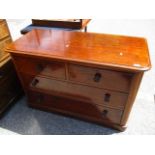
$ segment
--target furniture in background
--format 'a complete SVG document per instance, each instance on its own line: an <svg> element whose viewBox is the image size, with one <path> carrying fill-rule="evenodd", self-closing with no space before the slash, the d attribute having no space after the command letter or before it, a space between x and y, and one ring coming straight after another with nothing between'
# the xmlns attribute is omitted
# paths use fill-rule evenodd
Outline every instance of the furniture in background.
<svg viewBox="0 0 155 155"><path fill-rule="evenodd" d="M11 36L9 31L7 23L5 19L0 19L0 115L4 112L9 105L13 103L14 99L15 101L19 95L22 91L22 88L19 81L15 71L14 64L13 64L10 56L9 53L5 52L5 50L4 50L7 45L12 42Z"/></svg>
<svg viewBox="0 0 155 155"><path fill-rule="evenodd" d="M32 24L27 26L27 27L21 30L21 34L25 34L34 29L47 29L52 30L50 29L65 30L70 31L83 30L83 28L86 33L87 31L87 26L90 21L90 19L32 19Z"/></svg>
<svg viewBox="0 0 155 155"><path fill-rule="evenodd" d="M9 53L8 53L4 51L4 47L8 44L12 42L12 41L9 30L7 25L6 20L2 19L0 19L0 62L1 62L7 58L9 57Z"/></svg>
<svg viewBox="0 0 155 155"><path fill-rule="evenodd" d="M127 121L139 87L144 72L150 69L151 66L148 49L146 40L142 38L114 35L91 33L47 30L32 30L29 34L25 35L7 48L7 51L10 52L14 63L28 100L28 105L31 107L49 111L56 112L70 116L83 119L105 125L123 131L126 127Z"/></svg>

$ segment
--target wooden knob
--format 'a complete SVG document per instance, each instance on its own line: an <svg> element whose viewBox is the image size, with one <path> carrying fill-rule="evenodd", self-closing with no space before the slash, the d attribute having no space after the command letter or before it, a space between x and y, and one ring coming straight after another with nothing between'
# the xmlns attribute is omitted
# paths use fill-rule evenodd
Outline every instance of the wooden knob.
<svg viewBox="0 0 155 155"><path fill-rule="evenodd" d="M39 83L39 80L38 79L34 79L32 82L32 86L36 87L35 86Z"/></svg>
<svg viewBox="0 0 155 155"><path fill-rule="evenodd" d="M94 81L97 82L99 82L102 76L101 73L96 73L94 77Z"/></svg>
<svg viewBox="0 0 155 155"><path fill-rule="evenodd" d="M109 102L111 97L111 94L107 93L104 95L104 100L105 102Z"/></svg>
<svg viewBox="0 0 155 155"><path fill-rule="evenodd" d="M104 117L107 116L108 112L108 110L103 110L102 114Z"/></svg>

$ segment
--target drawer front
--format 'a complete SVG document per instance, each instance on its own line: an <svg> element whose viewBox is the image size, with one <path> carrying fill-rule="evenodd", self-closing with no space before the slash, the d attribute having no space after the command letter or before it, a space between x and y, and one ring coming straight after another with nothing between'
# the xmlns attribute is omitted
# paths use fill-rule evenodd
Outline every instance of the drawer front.
<svg viewBox="0 0 155 155"><path fill-rule="evenodd" d="M40 90L44 92L48 92L54 94L54 95L63 96L69 98L75 99L81 101L91 103L98 105L115 108L118 109L123 109L125 105L127 98L127 94L119 93L120 92L109 91L101 89L91 87L87 86L79 85L67 82L66 82L39 77L32 77L24 75L22 75L23 80L25 84L25 86L28 86L36 90Z"/></svg>
<svg viewBox="0 0 155 155"><path fill-rule="evenodd" d="M11 38L8 38L0 42L0 59L7 54L9 54L4 51L4 50L6 46L7 45L12 42Z"/></svg>
<svg viewBox="0 0 155 155"><path fill-rule="evenodd" d="M119 91L125 92L129 92L130 85L132 76L131 74L119 72L106 70L94 68L81 66L72 64L69 64L68 68L69 72L69 80L77 82L79 82L93 86L97 87L102 88Z"/></svg>
<svg viewBox="0 0 155 155"><path fill-rule="evenodd" d="M9 36L9 32L6 22L4 21L5 22L1 22L0 25L0 39L2 39L8 36Z"/></svg>
<svg viewBox="0 0 155 155"><path fill-rule="evenodd" d="M52 77L56 78L65 79L66 77L65 68L65 64L60 62L50 61L43 60L39 59L28 58L22 57L13 57L13 58L15 61L15 63L19 71L22 72L27 73L33 75L38 75Z"/></svg>
<svg viewBox="0 0 155 155"><path fill-rule="evenodd" d="M2 82L9 76L10 72L15 71L14 66L13 68L13 64L11 60L10 60L2 66L0 68L0 84Z"/></svg>
<svg viewBox="0 0 155 155"><path fill-rule="evenodd" d="M9 73L5 80L4 79L3 83L0 83L0 113L3 112L8 105L9 104L13 101L13 99L19 95L20 92L21 94L22 89L21 91L21 87L19 81L15 72L10 72L12 73Z"/></svg>
<svg viewBox="0 0 155 155"><path fill-rule="evenodd" d="M71 113L77 114L83 116L87 116L97 118L100 120L105 120L110 122L113 123L119 124L121 119L122 113L122 111L120 110L116 110L104 107L85 102L81 102L70 99L67 99L63 97L58 97L41 93L40 93L33 91L29 91L28 96L29 103L37 107L37 106L44 107L48 110L52 110L52 108L62 110Z"/></svg>

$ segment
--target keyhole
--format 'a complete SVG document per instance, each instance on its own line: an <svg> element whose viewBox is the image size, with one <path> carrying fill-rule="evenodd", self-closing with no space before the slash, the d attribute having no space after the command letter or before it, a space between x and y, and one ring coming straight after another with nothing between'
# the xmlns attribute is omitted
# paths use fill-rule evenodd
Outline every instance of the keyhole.
<svg viewBox="0 0 155 155"><path fill-rule="evenodd" d="M101 79L102 75L100 73L96 73L94 77L94 81L97 82L99 82Z"/></svg>
<svg viewBox="0 0 155 155"><path fill-rule="evenodd" d="M106 93L104 97L104 101L107 102L111 101L110 100L111 94L107 93Z"/></svg>

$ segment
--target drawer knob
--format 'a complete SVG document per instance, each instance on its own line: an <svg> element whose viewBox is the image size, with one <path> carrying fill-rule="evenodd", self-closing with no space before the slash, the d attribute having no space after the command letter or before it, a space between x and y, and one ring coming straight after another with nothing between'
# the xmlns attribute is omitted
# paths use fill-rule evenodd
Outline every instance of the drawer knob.
<svg viewBox="0 0 155 155"><path fill-rule="evenodd" d="M94 81L97 82L99 82L102 76L101 73L96 73L94 77Z"/></svg>
<svg viewBox="0 0 155 155"><path fill-rule="evenodd" d="M36 71L39 72L41 72L44 68L42 64L38 64L36 67Z"/></svg>
<svg viewBox="0 0 155 155"><path fill-rule="evenodd" d="M106 93L104 97L104 101L107 102L111 101L110 100L111 94L107 93Z"/></svg>
<svg viewBox="0 0 155 155"><path fill-rule="evenodd" d="M36 86L39 82L39 80L38 79L34 79L32 82L32 86Z"/></svg>
<svg viewBox="0 0 155 155"><path fill-rule="evenodd" d="M108 112L108 110L103 110L102 114L104 117L107 116Z"/></svg>

